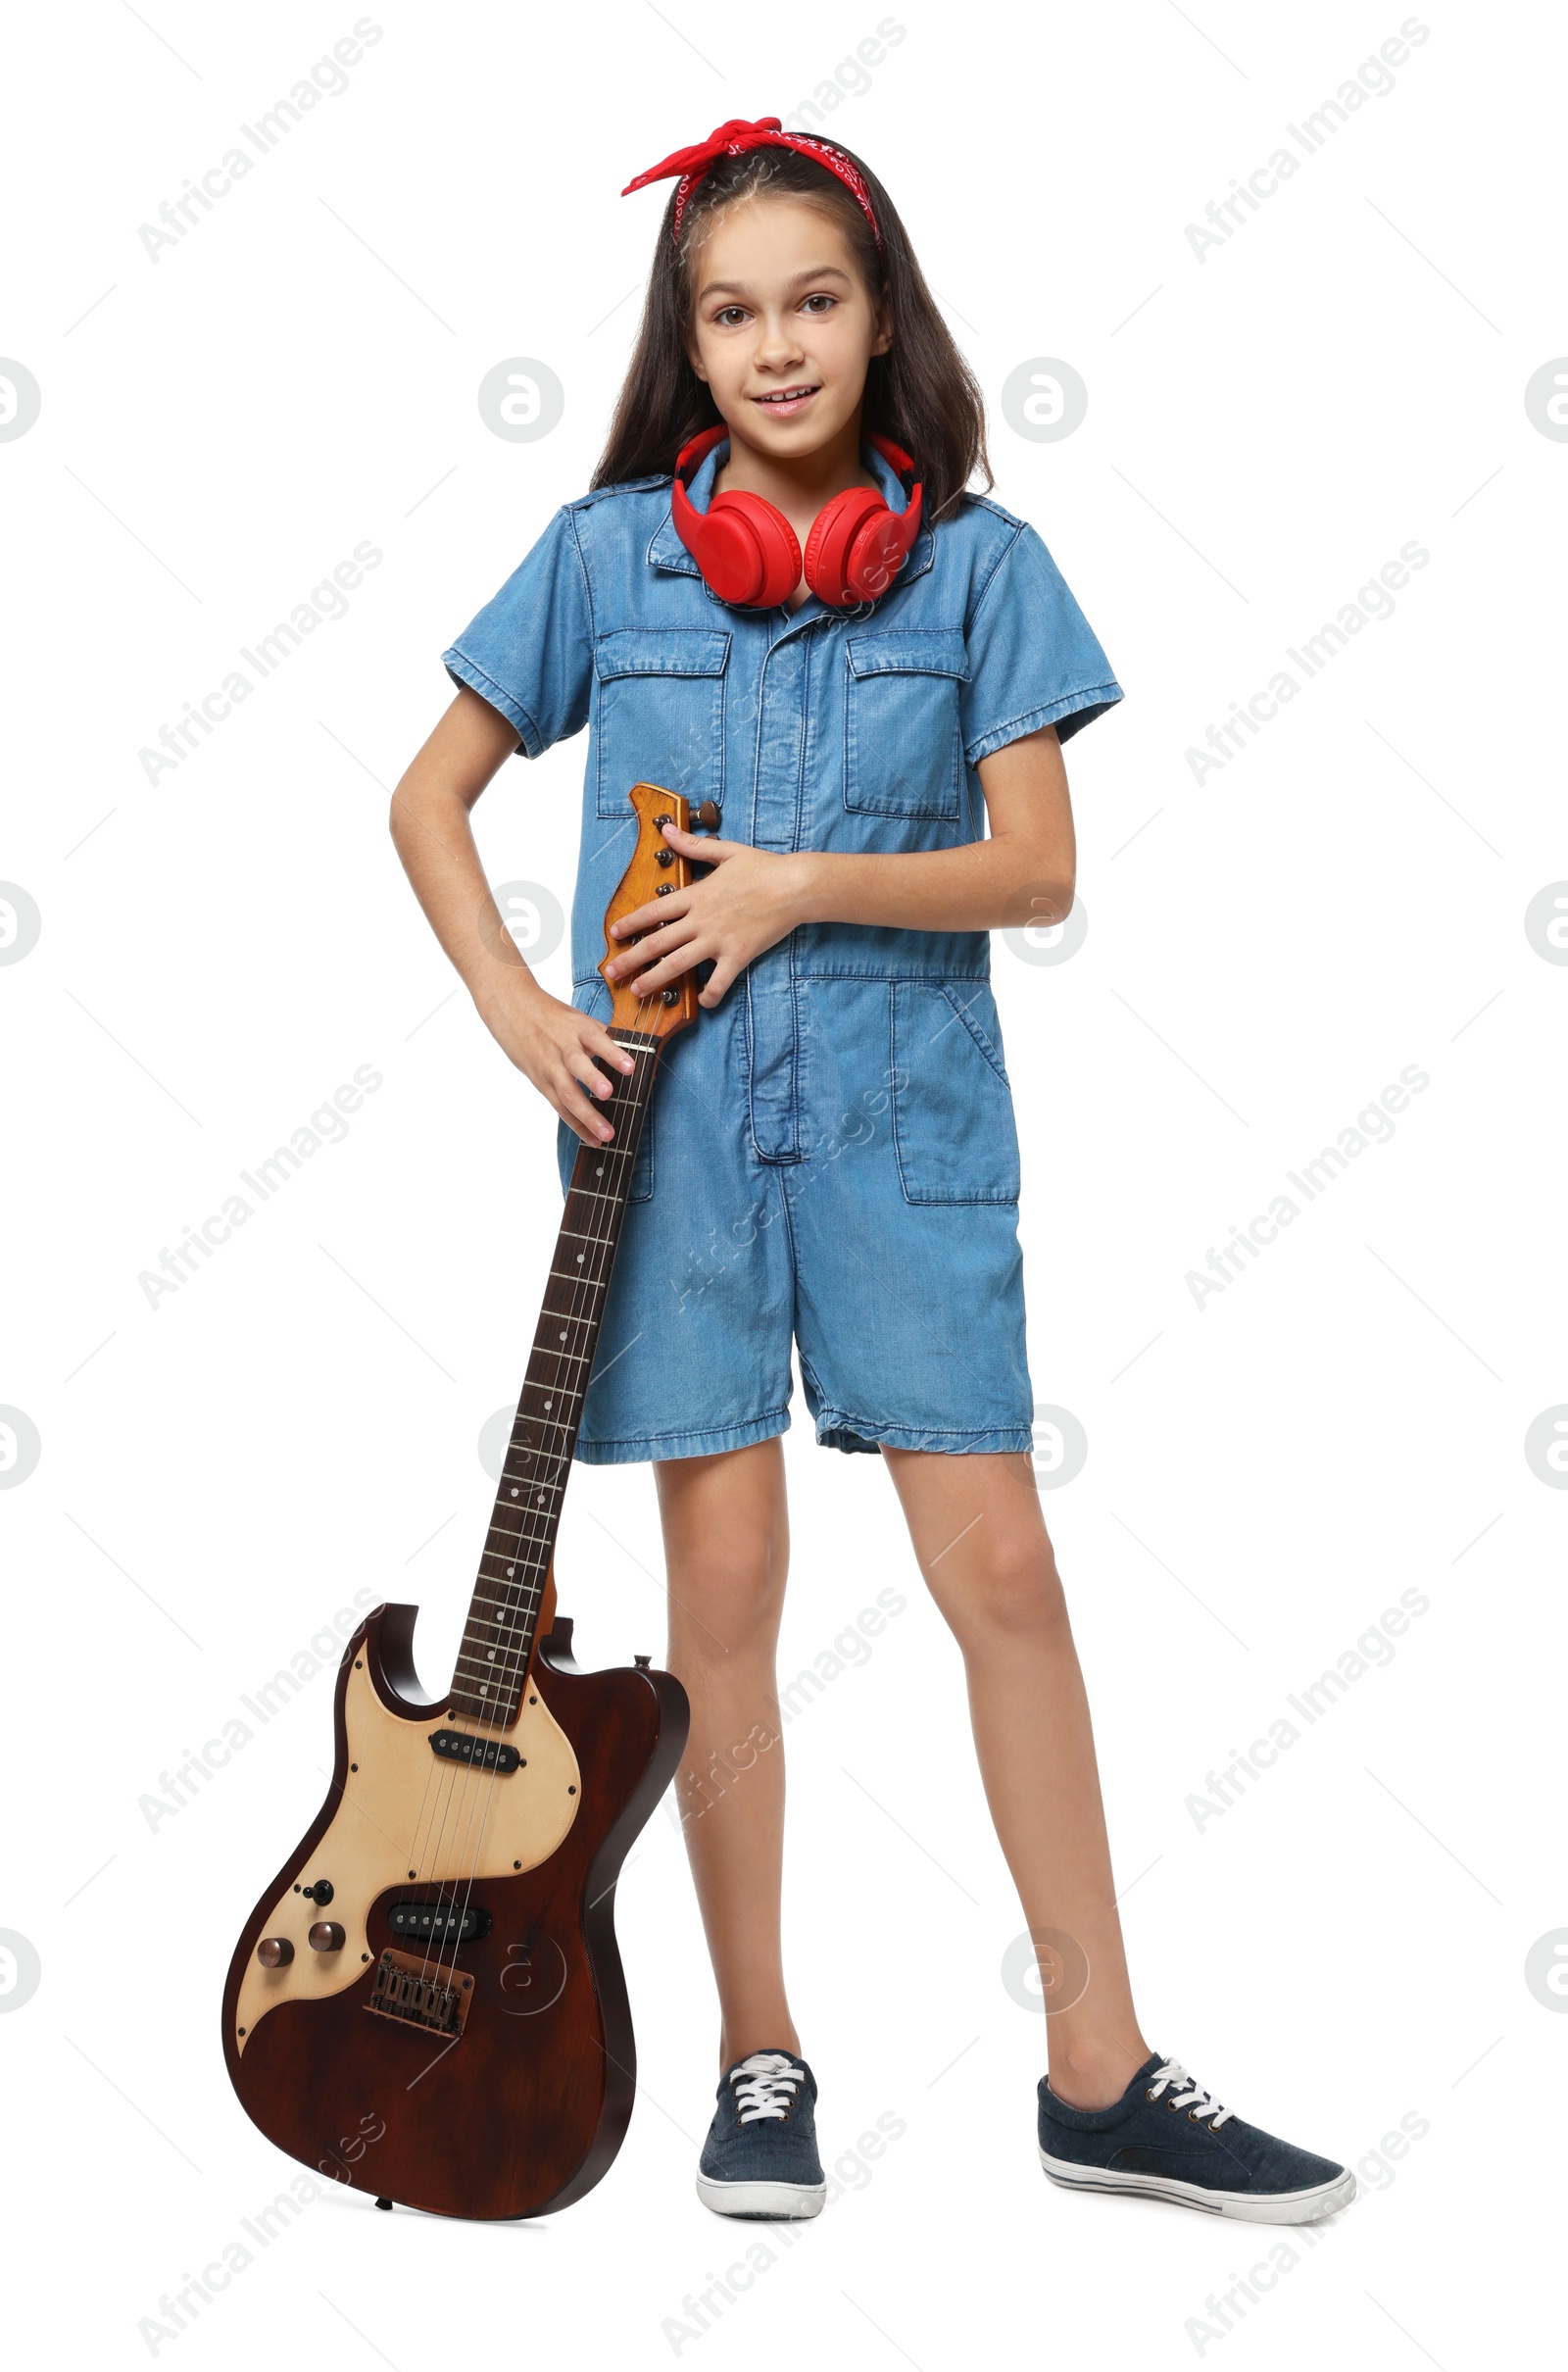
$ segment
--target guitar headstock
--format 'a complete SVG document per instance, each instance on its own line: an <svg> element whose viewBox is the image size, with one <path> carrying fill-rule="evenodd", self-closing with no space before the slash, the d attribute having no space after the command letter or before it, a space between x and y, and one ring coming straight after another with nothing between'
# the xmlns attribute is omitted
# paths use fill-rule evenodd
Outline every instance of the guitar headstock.
<svg viewBox="0 0 1568 2372"><path fill-rule="evenodd" d="M691 829L687 800L651 783L638 781L627 794L637 821L637 839L632 858L604 916L608 949L599 969L637 941L610 939L610 924L653 901L662 890L687 887L691 878L691 865L669 848L659 825L665 818L684 831ZM613 1003L610 1024L662 1040L697 1020L697 983L691 971L649 999L639 996L635 978L610 982Z"/></svg>

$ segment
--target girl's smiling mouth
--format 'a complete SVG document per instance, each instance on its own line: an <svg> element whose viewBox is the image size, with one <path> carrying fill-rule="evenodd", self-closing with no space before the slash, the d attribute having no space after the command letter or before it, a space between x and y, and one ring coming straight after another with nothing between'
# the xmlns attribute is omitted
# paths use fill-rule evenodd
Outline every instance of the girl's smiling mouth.
<svg viewBox="0 0 1568 2372"><path fill-rule="evenodd" d="M820 389L819 383L799 383L784 390L749 399L755 404L774 412L776 416L792 417L798 415Z"/></svg>

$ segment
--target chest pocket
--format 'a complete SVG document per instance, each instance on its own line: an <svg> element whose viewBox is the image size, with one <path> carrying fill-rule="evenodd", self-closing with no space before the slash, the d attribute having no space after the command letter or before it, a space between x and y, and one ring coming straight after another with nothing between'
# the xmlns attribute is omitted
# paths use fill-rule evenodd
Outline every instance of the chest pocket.
<svg viewBox="0 0 1568 2372"><path fill-rule="evenodd" d="M962 777L958 685L967 678L968 665L961 631L942 630L875 632L847 639L844 801L850 811L882 815L956 820L959 817Z"/></svg>
<svg viewBox="0 0 1568 2372"><path fill-rule="evenodd" d="M724 677L731 638L726 631L623 629L601 636L595 646L596 811L601 817L628 820L627 791L639 780L651 781L697 804L706 799L723 802Z"/></svg>

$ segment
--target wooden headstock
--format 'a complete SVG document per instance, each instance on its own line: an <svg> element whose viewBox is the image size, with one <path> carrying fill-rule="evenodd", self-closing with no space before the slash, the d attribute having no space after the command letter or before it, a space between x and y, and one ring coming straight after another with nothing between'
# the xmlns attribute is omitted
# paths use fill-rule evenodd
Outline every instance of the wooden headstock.
<svg viewBox="0 0 1568 2372"><path fill-rule="evenodd" d="M646 781L632 785L627 797L637 818L637 842L632 858L604 916L608 949L599 969L637 941L610 939L610 924L654 900L662 890L687 886L691 878L691 865L668 847L660 828L661 817L670 820L681 830L690 830L687 799ZM635 978L610 982L613 1003L610 1025L663 1040L697 1019L697 983L691 971L652 998L639 997Z"/></svg>

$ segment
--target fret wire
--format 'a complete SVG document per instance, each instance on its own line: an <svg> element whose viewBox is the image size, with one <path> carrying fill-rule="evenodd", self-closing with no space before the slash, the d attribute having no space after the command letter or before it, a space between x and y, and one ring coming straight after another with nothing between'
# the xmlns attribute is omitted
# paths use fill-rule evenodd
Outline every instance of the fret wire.
<svg viewBox="0 0 1568 2372"><path fill-rule="evenodd" d="M564 1366L592 1366L629 1196L629 1165L635 1159L657 1065L639 1062L630 1079L619 1080L607 1106L616 1119L631 1123L625 1140L608 1149L581 1148L578 1156L595 1153L594 1174L612 1178L610 1189L568 1183L558 1241L585 1247L569 1268L549 1267L540 1312L539 1332L555 1321L556 1343L533 1341L514 1426L532 1429L509 1440L503 1458L499 1498L487 1533L458 1664L482 1674L484 1685L454 1673L453 1705L492 1725L514 1717L533 1645L588 1377L576 1384L563 1383ZM607 1206L588 1231L568 1224L582 1213L581 1199ZM569 1284L579 1304L564 1310L550 1307L555 1282ZM660 1040L616 1037L636 1057L658 1054ZM483 1571L490 1558L507 1567L506 1578ZM576 1353L563 1347L563 1321L565 1341L579 1340L586 1347Z"/></svg>

